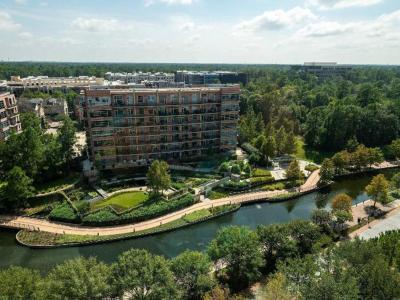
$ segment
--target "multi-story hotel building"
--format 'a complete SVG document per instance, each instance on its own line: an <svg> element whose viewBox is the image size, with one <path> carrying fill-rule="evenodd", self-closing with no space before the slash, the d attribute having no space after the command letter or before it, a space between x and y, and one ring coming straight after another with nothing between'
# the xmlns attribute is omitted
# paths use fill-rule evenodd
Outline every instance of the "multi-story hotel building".
<svg viewBox="0 0 400 300"><path fill-rule="evenodd" d="M161 159L169 161L189 160L204 155L210 151L234 151L237 143L237 126L239 115L239 100L240 88L238 84L228 86L193 88L137 89L114 90L110 89L93 89L89 88L82 91L79 99L83 112L84 120L87 131L89 154L92 161L96 161L96 165L103 169L125 168L141 165L147 165L153 159Z"/></svg>
<svg viewBox="0 0 400 300"><path fill-rule="evenodd" d="M20 118L18 112L17 103L16 99L14 95L9 93L0 93L0 141L7 140L10 135L13 131L17 133L21 132L21 127Z"/></svg>

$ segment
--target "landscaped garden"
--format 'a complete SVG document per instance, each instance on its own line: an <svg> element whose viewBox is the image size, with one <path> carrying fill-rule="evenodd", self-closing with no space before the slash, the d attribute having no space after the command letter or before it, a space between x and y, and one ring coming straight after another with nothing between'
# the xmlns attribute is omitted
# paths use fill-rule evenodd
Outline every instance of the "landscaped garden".
<svg viewBox="0 0 400 300"><path fill-rule="evenodd" d="M62 178L59 178L51 181L45 182L35 186L35 190L37 194L41 194L53 192L59 190L61 190L78 182L80 177L80 173L72 173L67 176Z"/></svg>
<svg viewBox="0 0 400 300"><path fill-rule="evenodd" d="M144 202L148 200L148 193L139 191L135 192L127 192L114 195L104 200L94 202L91 206L91 210L95 210L103 208L109 206L113 207L117 211L122 211L142 205Z"/></svg>

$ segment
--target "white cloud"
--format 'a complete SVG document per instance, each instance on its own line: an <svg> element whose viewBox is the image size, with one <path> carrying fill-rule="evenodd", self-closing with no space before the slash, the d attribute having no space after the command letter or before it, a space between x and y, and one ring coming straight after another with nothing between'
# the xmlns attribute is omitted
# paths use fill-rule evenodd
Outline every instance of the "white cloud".
<svg viewBox="0 0 400 300"><path fill-rule="evenodd" d="M239 23L236 27L236 30L243 31L278 30L293 26L303 22L310 21L318 19L318 17L312 13L308 8L295 7L287 11L281 10L266 11L262 14L253 18L253 19Z"/></svg>
<svg viewBox="0 0 400 300"><path fill-rule="evenodd" d="M72 27L79 30L93 32L100 32L102 33L118 31L123 31L127 29L130 29L130 25L125 25L119 22L118 20L114 19L110 19L88 18L83 18L79 17L72 21Z"/></svg>
<svg viewBox="0 0 400 300"><path fill-rule="evenodd" d="M144 0L144 4L146 7L150 6L154 4L158 1L161 3L163 3L169 5L190 5L197 1L195 0Z"/></svg>
<svg viewBox="0 0 400 300"><path fill-rule="evenodd" d="M331 21L322 21L320 22L312 23L307 25L298 31L298 35L299 34L306 37L323 37L327 36L338 35L346 33L351 33L357 28L358 24L354 23L348 23L342 24L337 22Z"/></svg>
<svg viewBox="0 0 400 300"><path fill-rule="evenodd" d="M307 4L314 6L316 6L321 9L336 9L352 7L363 7L375 5L380 3L384 1L382 0L307 0Z"/></svg>
<svg viewBox="0 0 400 300"><path fill-rule="evenodd" d="M0 31L15 31L21 28L21 25L17 23L14 22L11 17L7 12L1 12L0 10Z"/></svg>
<svg viewBox="0 0 400 300"><path fill-rule="evenodd" d="M16 4L22 5L27 3L27 0L14 0Z"/></svg>
<svg viewBox="0 0 400 300"><path fill-rule="evenodd" d="M27 39L28 40L33 38L33 35L29 32L22 32L18 34L19 37L23 39Z"/></svg>

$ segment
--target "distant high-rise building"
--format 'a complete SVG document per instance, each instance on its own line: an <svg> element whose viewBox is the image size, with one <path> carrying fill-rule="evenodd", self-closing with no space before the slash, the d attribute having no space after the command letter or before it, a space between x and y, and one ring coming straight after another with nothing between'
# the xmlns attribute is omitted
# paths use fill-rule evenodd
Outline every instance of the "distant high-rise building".
<svg viewBox="0 0 400 300"><path fill-rule="evenodd" d="M102 169L126 168L141 165L147 165L152 159L161 159L169 161L190 160L205 155L211 151L234 151L237 144L237 127L239 116L239 103L240 85L220 86L218 87L179 88L153 89L147 88L118 90L108 89L86 89L81 92L80 99L81 115L86 128L90 158Z"/></svg>
<svg viewBox="0 0 400 300"><path fill-rule="evenodd" d="M17 102L15 96L9 93L2 93L0 96L0 141L7 140L11 133L14 132L18 133L22 130L21 126L20 119L18 112Z"/></svg>

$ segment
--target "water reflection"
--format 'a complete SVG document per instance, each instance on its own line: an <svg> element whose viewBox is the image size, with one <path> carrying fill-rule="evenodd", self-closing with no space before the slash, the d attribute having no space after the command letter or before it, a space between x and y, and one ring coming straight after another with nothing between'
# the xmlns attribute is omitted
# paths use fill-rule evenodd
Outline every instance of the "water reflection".
<svg viewBox="0 0 400 300"><path fill-rule="evenodd" d="M255 229L257 225L287 222L294 219L308 219L314 209L329 207L331 201L337 193L345 192L352 196L354 203L361 202L367 198L364 190L373 175L363 177L349 178L339 181L332 186L330 190L305 195L297 199L279 203L264 203L242 207L239 211L229 215L175 231L139 239L82 247L35 250L19 246L15 242L15 233L8 231L0 231L0 267L12 265L19 265L36 268L46 271L54 265L70 258L78 256L96 256L100 259L107 262L113 262L121 252L134 248L143 248L155 253L169 257L173 257L187 249L204 250L210 241L214 238L216 233L221 227L231 225L245 225ZM391 177L392 172L385 172L386 177Z"/></svg>

